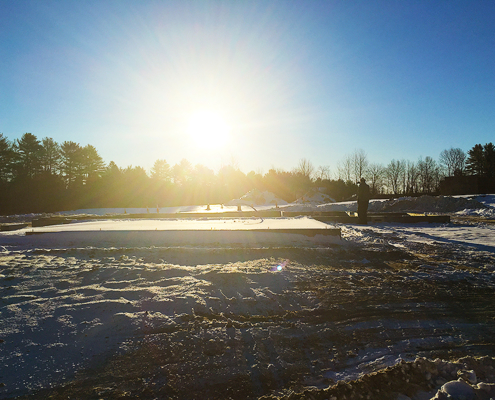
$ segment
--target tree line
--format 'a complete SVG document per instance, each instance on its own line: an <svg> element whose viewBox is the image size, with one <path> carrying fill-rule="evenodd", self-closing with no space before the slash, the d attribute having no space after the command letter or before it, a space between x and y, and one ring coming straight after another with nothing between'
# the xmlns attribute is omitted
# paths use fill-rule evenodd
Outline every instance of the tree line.
<svg viewBox="0 0 495 400"><path fill-rule="evenodd" d="M442 179L446 177L472 175L495 179L495 147L491 142L484 145L477 144L466 153L461 148L451 148L443 150L440 154L438 161L429 156L419 158L416 162L409 160L400 160L392 159L387 165L369 162L367 155L363 150L357 150L340 161L337 168L338 180L359 182L362 177L368 182L372 194L403 194L408 195L437 193Z"/></svg>
<svg viewBox="0 0 495 400"><path fill-rule="evenodd" d="M495 148L492 144L476 145L466 154L460 149L450 149L442 151L438 162L430 157L421 158L416 162L393 160L387 165L369 162L365 152L359 149L341 161L333 178L328 166L314 167L310 160L302 159L292 171L274 168L264 174L252 171L245 175L234 162L221 167L217 173L202 164L194 165L184 159L171 167L164 159L156 160L150 172L139 166L118 167L113 161L106 164L95 147L89 144L84 146L72 141L65 141L60 144L48 137L39 139L31 133L26 133L19 139L11 141L0 132L0 214L50 212L86 208L160 207L180 205L224 203L240 196L253 189L272 192L289 203L296 200L312 189L317 187L338 201L348 199L357 192L357 184L362 176L367 179L373 194L402 194L435 193L442 177L463 174L495 175Z"/></svg>

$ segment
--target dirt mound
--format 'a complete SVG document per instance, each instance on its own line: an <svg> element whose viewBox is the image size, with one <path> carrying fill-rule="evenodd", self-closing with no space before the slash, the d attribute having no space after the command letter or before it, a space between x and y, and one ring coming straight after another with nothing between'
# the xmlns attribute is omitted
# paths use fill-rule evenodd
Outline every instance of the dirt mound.
<svg viewBox="0 0 495 400"><path fill-rule="evenodd" d="M381 202L374 202L370 204L370 211L377 212L437 212L441 213L450 212L456 212L468 209L485 209L488 207L475 200L463 198L448 197L440 196L431 196L425 195L418 197L403 197Z"/></svg>

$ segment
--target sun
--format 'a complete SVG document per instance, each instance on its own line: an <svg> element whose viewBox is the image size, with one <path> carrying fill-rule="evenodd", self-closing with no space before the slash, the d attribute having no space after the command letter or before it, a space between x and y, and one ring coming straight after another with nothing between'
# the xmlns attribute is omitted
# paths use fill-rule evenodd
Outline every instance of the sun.
<svg viewBox="0 0 495 400"><path fill-rule="evenodd" d="M187 134L196 146L210 150L222 147L226 144L229 138L231 129L223 117L218 113L208 110L201 110L192 114L188 120L187 129Z"/></svg>

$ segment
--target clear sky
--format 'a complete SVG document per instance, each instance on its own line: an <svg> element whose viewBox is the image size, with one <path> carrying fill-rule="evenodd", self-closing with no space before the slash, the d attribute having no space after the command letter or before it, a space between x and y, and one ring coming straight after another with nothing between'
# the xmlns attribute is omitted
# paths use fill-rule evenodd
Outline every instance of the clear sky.
<svg viewBox="0 0 495 400"><path fill-rule="evenodd" d="M251 170L267 172L271 166L291 170L302 157L316 165L329 165L334 172L337 163L356 149L363 149L371 162L388 163L392 158L416 161L421 155L436 158L446 148L459 147L466 151L478 143L495 142L495 1L486 1L178 1L83 1L48 1L0 0L0 132L12 140L27 132L61 142L68 140L95 146L105 161L115 161L119 166L138 165L150 170L156 159L166 159L171 166L184 158L216 170L234 159L245 173Z"/></svg>

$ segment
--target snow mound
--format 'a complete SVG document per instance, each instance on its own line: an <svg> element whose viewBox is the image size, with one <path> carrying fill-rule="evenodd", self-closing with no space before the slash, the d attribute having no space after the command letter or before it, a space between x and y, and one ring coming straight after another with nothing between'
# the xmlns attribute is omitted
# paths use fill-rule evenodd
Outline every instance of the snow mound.
<svg viewBox="0 0 495 400"><path fill-rule="evenodd" d="M347 382L338 382L324 389L306 389L302 396L292 396L296 398L310 398L347 399L368 398L372 399L393 398L400 400L423 399L433 400L438 399L465 400L492 399L495 394L495 388L493 372L494 357L472 357L468 356L457 360L449 361L438 359L432 360L420 357L411 362L407 362L401 359L392 366L380 370L374 373L363 375L357 379ZM485 381L477 383L477 375L483 376ZM265 396L264 399L274 399L274 396ZM453 377L460 377L454 381Z"/></svg>
<svg viewBox="0 0 495 400"><path fill-rule="evenodd" d="M455 215L464 216L471 216L485 218L491 219L495 218L495 209L493 208L489 208L485 209L465 209L455 213L457 214Z"/></svg>
<svg viewBox="0 0 495 400"><path fill-rule="evenodd" d="M322 204L335 203L335 199L324 193L325 188L315 188L306 193L306 194L292 203L290 204L312 204L317 205Z"/></svg>
<svg viewBox="0 0 495 400"><path fill-rule="evenodd" d="M246 205L244 204L252 205L283 205L288 204L286 201L276 196L274 193L267 191L260 192L259 190L253 189L238 199L233 199L226 203L227 207L228 206Z"/></svg>
<svg viewBox="0 0 495 400"><path fill-rule="evenodd" d="M495 207L495 195L493 194L483 194L475 197L471 196L471 197L487 206L491 207Z"/></svg>
<svg viewBox="0 0 495 400"><path fill-rule="evenodd" d="M369 211L376 212L427 212L450 213L457 212L468 209L473 210L482 210L487 209L487 206L475 200L471 199L440 196L432 196L424 195L419 197L402 197L397 199L393 199L381 202L376 202L370 203Z"/></svg>
<svg viewBox="0 0 495 400"><path fill-rule="evenodd" d="M490 205L472 198L443 196L432 196L424 195L420 197L404 197L388 200L375 199L370 201L368 210L371 212L405 212L422 213L426 212L433 213L456 213L459 215L474 215L488 218L495 217L495 208ZM291 211L304 212L316 211L321 212L336 211L353 212L357 211L357 201L347 201L345 202L320 204L310 203L292 203L284 207L284 211Z"/></svg>

